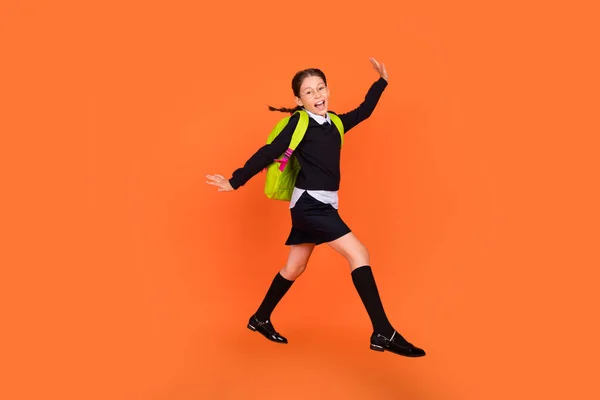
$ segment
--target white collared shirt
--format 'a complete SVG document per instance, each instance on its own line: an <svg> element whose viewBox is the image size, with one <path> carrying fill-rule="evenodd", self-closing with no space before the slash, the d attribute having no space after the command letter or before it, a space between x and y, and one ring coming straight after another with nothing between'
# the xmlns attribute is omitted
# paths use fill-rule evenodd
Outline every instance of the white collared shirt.
<svg viewBox="0 0 600 400"><path fill-rule="evenodd" d="M289 207L290 209L294 207L297 201L304 192L307 191L309 195L321 202L332 205L336 209L338 209L338 191L314 190L308 190L302 189L295 187L292 194ZM308 114L312 118L321 125L327 123L331 124L331 119L328 113L325 117L312 113L308 110L304 109Z"/></svg>
<svg viewBox="0 0 600 400"><path fill-rule="evenodd" d="M305 109L302 109L307 112L308 115L321 125L322 125L326 122L329 122L327 123L331 124L331 120L328 112L326 116L327 117L325 117L312 113L309 111Z"/></svg>

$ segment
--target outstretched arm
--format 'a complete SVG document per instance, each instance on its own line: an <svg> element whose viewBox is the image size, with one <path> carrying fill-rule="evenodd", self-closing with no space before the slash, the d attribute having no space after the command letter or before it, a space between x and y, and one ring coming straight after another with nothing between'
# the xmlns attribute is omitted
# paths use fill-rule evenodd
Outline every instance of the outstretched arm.
<svg viewBox="0 0 600 400"><path fill-rule="evenodd" d="M218 187L218 191L227 191L236 190L247 182L255 175L272 163L275 159L283 154L288 148L295 128L298 122L298 115L296 114L290 118L288 123L274 140L272 143L264 145L250 157L243 167L236 169L233 173L231 179L226 179L222 176L217 174L205 176L210 179L207 183Z"/></svg>
<svg viewBox="0 0 600 400"><path fill-rule="evenodd" d="M373 83L366 95L364 100L358 107L351 111L340 115L339 116L344 126L344 130L346 133L351 129L369 117L374 110L382 94L388 83L388 75L384 64L378 62L375 58L370 58L373 68L376 70L380 77L377 81Z"/></svg>

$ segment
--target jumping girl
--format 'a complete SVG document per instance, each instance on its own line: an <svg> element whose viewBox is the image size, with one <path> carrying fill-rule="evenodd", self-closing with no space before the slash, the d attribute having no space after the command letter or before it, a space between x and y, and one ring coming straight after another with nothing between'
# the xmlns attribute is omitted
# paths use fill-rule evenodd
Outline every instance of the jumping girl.
<svg viewBox="0 0 600 400"><path fill-rule="evenodd" d="M287 339L276 331L270 319L272 312L294 282L304 271L315 246L325 243L346 258L349 264L353 282L372 323L373 331L370 340L370 349L377 351L389 351L403 356L416 357L425 356L425 351L413 345L395 330L386 316L370 264L368 251L338 214L338 192L340 181L340 163L341 141L340 133L328 115L328 102L330 93L324 73L318 69L307 69L296 73L292 80L292 88L297 106L293 109L268 107L272 111L293 113L298 110L305 110L310 117L307 131L294 153L301 168L296 180L289 207L292 221L291 231L285 245L290 246L287 263L275 276L261 304L249 320L247 328L260 333L269 340L279 343L288 343ZM272 142L262 147L240 168L234 171L230 180L220 175L207 175L207 183L219 187L218 191L228 191L237 190L287 150L299 118L298 114L293 114L286 126ZM371 115L388 83L388 75L384 65L371 58L371 62L380 77L369 89L362 104L352 111L339 115L346 133Z"/></svg>

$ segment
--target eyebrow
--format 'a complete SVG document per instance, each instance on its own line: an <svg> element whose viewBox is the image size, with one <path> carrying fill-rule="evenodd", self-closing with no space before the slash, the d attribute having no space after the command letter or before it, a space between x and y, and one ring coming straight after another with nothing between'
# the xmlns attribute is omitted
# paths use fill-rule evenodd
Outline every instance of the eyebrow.
<svg viewBox="0 0 600 400"><path fill-rule="evenodd" d="M301 91L305 91L309 89L314 89L311 87L306 87L302 89L301 90ZM323 85L324 86L325 86L327 85L323 82L322 82L318 84L317 87L317 88Z"/></svg>

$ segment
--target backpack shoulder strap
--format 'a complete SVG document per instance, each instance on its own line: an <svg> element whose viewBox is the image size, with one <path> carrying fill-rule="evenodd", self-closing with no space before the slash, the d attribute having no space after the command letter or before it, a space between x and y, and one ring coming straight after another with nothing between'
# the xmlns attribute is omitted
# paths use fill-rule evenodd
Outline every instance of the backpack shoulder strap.
<svg viewBox="0 0 600 400"><path fill-rule="evenodd" d="M336 115L330 112L331 113L328 113L332 121L337 128L340 133L341 139L341 146L343 146L344 140L344 129L343 124L340 118Z"/></svg>
<svg viewBox="0 0 600 400"><path fill-rule="evenodd" d="M296 148L303 138L308 126L308 115L304 110L299 110L294 113L299 113L299 119L298 123L295 128L293 135L288 148L283 155L281 159L276 161L280 164L280 171L284 171L287 164Z"/></svg>
<svg viewBox="0 0 600 400"><path fill-rule="evenodd" d="M293 114L299 113L299 120L294 131L289 147L293 150L295 150L303 138L308 126L308 115L304 110L299 110Z"/></svg>
<svg viewBox="0 0 600 400"><path fill-rule="evenodd" d="M290 145L290 148L295 149L302 139L307 129L308 125L308 114L302 110L298 110L294 114L298 113L300 117L298 123L295 128ZM267 144L271 143L287 125L289 121L293 114L279 120L275 127L271 131L267 139Z"/></svg>

